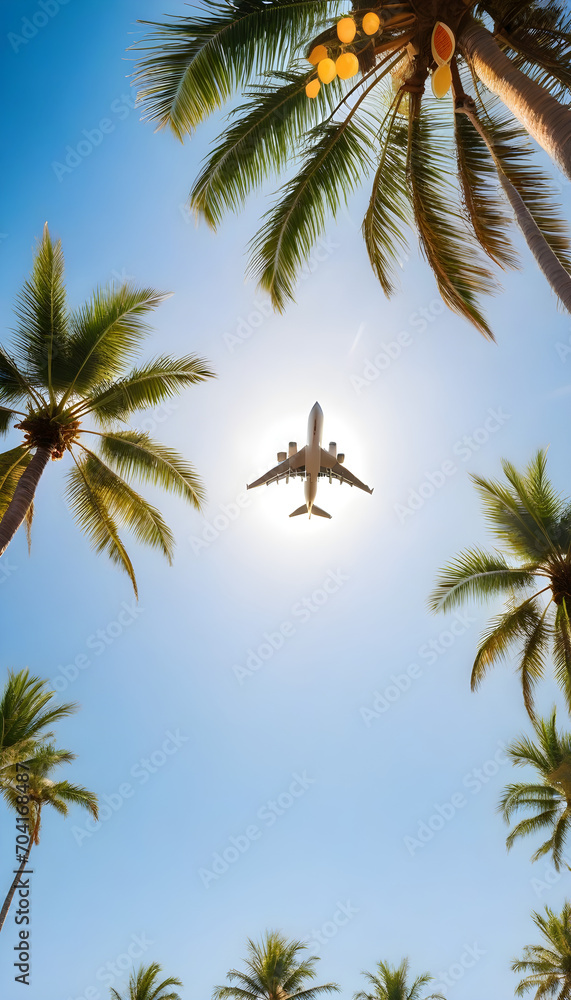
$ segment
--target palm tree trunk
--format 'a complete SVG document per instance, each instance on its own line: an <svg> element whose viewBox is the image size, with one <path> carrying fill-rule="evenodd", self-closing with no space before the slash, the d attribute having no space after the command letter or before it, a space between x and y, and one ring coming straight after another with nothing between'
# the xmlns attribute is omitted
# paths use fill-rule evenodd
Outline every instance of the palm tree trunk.
<svg viewBox="0 0 571 1000"><path fill-rule="evenodd" d="M482 126L477 115L469 102L456 107L456 113L463 113L468 117L472 125L486 144L495 164L500 182L513 210L517 222L531 251L550 286L567 310L571 314L571 276L562 265L545 239L520 195L505 173L500 162L495 155L494 148L486 131Z"/></svg>
<svg viewBox="0 0 571 1000"><path fill-rule="evenodd" d="M470 16L459 31L458 48L468 60L476 74L486 87L498 97L521 123L527 131L550 156L567 177L571 180L571 111L560 103L543 88L517 69L497 44L493 35Z"/></svg>
<svg viewBox="0 0 571 1000"><path fill-rule="evenodd" d="M52 448L45 446L40 446L36 450L32 459L20 478L15 489L14 494L0 522L0 556L4 553L16 532L23 522L33 501L37 486L47 463L51 456Z"/></svg>
<svg viewBox="0 0 571 1000"><path fill-rule="evenodd" d="M25 855L16 873L8 892L0 913L0 931L1 931L8 913L13 898L22 874L26 868L30 854L32 846L38 833L40 821L40 814L41 810L38 810L38 814L33 833L30 834L28 844Z"/></svg>

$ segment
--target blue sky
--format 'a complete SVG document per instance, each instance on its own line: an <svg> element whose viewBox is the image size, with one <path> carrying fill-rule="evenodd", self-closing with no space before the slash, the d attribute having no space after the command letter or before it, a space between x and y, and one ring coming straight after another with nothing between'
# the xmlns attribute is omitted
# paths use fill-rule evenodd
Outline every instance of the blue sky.
<svg viewBox="0 0 571 1000"><path fill-rule="evenodd" d="M66 776L98 792L105 817L96 830L87 830L82 812L46 817L40 846L34 851L31 1000L96 1000L123 986L129 961L157 961L184 982L183 997L205 1000L245 952L245 939L271 926L311 941L322 981L338 981L347 997L362 986L360 971L408 955L414 971L457 977L445 996L459 1000L514 993L510 960L537 937L529 913L547 903L557 909L565 898L565 875L548 886L545 864L530 865L531 842L505 852L505 829L495 809L502 787L513 778L500 746L528 727L516 678L509 665L492 673L476 696L469 691L469 672L478 635L490 611L470 608L467 617L431 617L425 603L437 569L462 546L487 540L469 473L496 476L502 455L522 465L538 447L550 445L549 469L557 488L569 494L570 325L523 249L523 270L503 277L504 292L486 306L498 343L494 346L441 306L432 277L414 249L403 265L401 293L387 303L370 271L359 231L366 194L357 195L307 267L296 303L281 317L244 277L244 248L268 199L260 195L215 235L190 221L184 207L188 189L222 118L210 121L185 147L138 120L125 48L137 35L136 19L184 12L183 4L125 0L118 4L70 0L23 44L13 40L42 7L34 0L2 4L3 194L0 241L3 330L13 326L11 309L44 222L64 241L70 301L78 304L97 283L128 276L175 293L156 313L147 352L198 353L212 360L219 377L145 418L145 428L193 460L209 488L204 518L169 497L160 501L178 541L174 567L132 544L141 595L135 607L127 578L91 552L62 501L63 464L51 466L40 485L31 558L20 535L2 561L2 669L29 667L83 707L59 727L59 742L79 754ZM302 501L300 484L244 493L244 485L269 467L290 439L303 443L309 410L317 398L324 409L326 442L335 439L351 470L376 488L373 497L333 485L321 487L318 499L332 521L286 517ZM1 996L15 999L23 988L13 982L14 923L9 918L2 936ZM8 885L14 829L13 816L2 810L3 885ZM56 166L98 129L102 140L74 157L68 173ZM418 829L440 814L442 828L418 847ZM557 696L546 682L539 701L546 712ZM558 178L567 215L571 209L569 186Z"/></svg>

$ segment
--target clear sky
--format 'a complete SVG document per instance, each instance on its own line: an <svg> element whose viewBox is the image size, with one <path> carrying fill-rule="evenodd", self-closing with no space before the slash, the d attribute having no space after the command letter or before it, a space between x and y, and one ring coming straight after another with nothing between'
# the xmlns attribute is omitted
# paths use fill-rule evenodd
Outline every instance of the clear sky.
<svg viewBox="0 0 571 1000"><path fill-rule="evenodd" d="M538 447L550 445L549 470L558 489L571 494L570 453L571 327L524 249L523 270L505 276L503 293L487 304L497 346L442 308L432 277L415 250L403 265L401 293L387 303L370 272L359 230L366 194L357 195L307 267L296 304L280 317L244 278L244 248L267 201L260 195L215 235L187 219L186 194L222 118L210 121L186 146L142 123L133 102L126 48L137 36L136 19L185 12L182 2L70 0L42 24L40 0L4 0L0 34L3 105L1 251L2 325L6 335L13 324L12 305L45 220L64 245L70 301L78 304L96 284L126 275L175 293L157 312L147 354L197 352L212 360L219 377L146 418L145 428L192 459L206 482L209 498L204 518L170 498L159 500L179 542L173 567L131 543L141 596L135 607L128 579L89 549L61 499L65 462L49 467L38 491L31 558L20 533L1 564L2 671L29 666L83 708L58 728L59 743L80 755L65 775L99 793L104 821L88 831L82 811L45 817L41 845L34 850L32 986L13 982L15 925L9 916L1 940L0 994L7 1000L96 1000L123 986L129 961L157 961L184 982L183 998L205 1000L245 952L245 939L271 927L311 941L322 981L338 981L347 997L362 986L360 971L408 955L413 969L457 978L445 994L452 1000L513 996L512 958L537 938L529 913L544 904L561 907L569 875L547 886L545 863L530 865L531 841L506 854L504 825L495 810L503 785L514 779L500 747L527 727L517 679L509 665L494 671L476 696L469 691L470 665L488 610L471 610L467 617L430 617L425 602L438 568L463 546L487 540L469 473L496 476L502 456L524 464ZM244 485L269 467L291 439L303 444L308 412L317 399L324 409L326 444L335 438L350 470L376 488L372 497L339 485L321 485L317 502L334 516L331 521L286 517L303 499L299 482L244 494ZM8 887L13 854L14 817L1 809L3 886ZM20 45L25 18L42 25ZM555 691L546 683L539 704L549 711ZM427 823L438 829L421 847L415 842ZM571 212L570 188L559 180L568 216Z"/></svg>

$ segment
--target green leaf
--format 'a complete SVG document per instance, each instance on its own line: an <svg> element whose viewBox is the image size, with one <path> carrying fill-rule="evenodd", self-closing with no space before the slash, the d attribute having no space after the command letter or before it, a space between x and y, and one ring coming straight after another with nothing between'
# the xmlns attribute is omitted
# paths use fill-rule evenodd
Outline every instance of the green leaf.
<svg viewBox="0 0 571 1000"><path fill-rule="evenodd" d="M506 112L501 105L493 105L490 101L487 110L487 118L482 125L492 144L494 153L504 173L519 195L538 229L558 261L567 272L571 272L571 247L568 225L561 211L560 200L552 180L534 161L530 155L532 151L528 134Z"/></svg>
<svg viewBox="0 0 571 1000"><path fill-rule="evenodd" d="M66 369L65 360L68 338L68 322L64 276L64 260L61 242L52 243L46 222L36 253L30 278L24 284L16 305L16 313L19 323L15 339L18 357L36 383L53 393L53 389L63 389L66 384Z"/></svg>
<svg viewBox="0 0 571 1000"><path fill-rule="evenodd" d="M75 466L68 474L66 496L79 526L88 537L95 551L106 554L112 562L124 569L131 581L136 596L138 596L136 580L132 564L118 533L117 523L110 510L107 496L98 483L92 480L86 460L76 460Z"/></svg>
<svg viewBox="0 0 571 1000"><path fill-rule="evenodd" d="M133 359L150 330L145 318L148 313L159 305L168 296L150 288L138 288L128 282L117 288L113 286L95 292L91 300L71 315L70 322L69 367L70 371L69 386L64 396L63 404L74 394L87 394L102 385L107 387L110 380L122 374L126 365Z"/></svg>
<svg viewBox="0 0 571 1000"><path fill-rule="evenodd" d="M314 243L324 230L328 214L336 215L340 207L347 203L348 194L360 184L371 169L372 139L364 124L352 121L353 109L343 121L329 122L311 132L311 145L306 155L301 171L285 185L274 208L266 214L264 225L252 242L249 272L258 279L262 288L270 293L274 307L283 312L288 299L293 299L297 274L308 257Z"/></svg>
<svg viewBox="0 0 571 1000"><path fill-rule="evenodd" d="M193 467L188 463L175 451L153 440L146 434L137 431L107 432L100 435L102 455L112 463L120 474L126 476L138 476L141 480L161 487L167 491L183 498L200 511L205 498L204 488Z"/></svg>
<svg viewBox="0 0 571 1000"><path fill-rule="evenodd" d="M386 295L390 296L395 290L396 278L396 267L400 265L399 254L405 252L407 245L406 235L412 222L406 182L407 171L408 127L393 114L387 122L382 140L379 163L373 183L370 201L363 224L363 233L371 265Z"/></svg>
<svg viewBox="0 0 571 1000"><path fill-rule="evenodd" d="M39 400L45 404L40 394L33 388L25 375L19 368L14 359L9 356L4 349L0 346L0 400L10 403L31 402L35 403Z"/></svg>
<svg viewBox="0 0 571 1000"><path fill-rule="evenodd" d="M154 29L151 35L133 47L148 54L138 64L135 79L139 87L138 98L145 105L145 117L157 122L159 129L168 125L180 140L232 96L235 89L243 90L260 74L288 69L292 55L298 51L306 37L314 33L342 5L318 0L244 0L231 4L205 0L202 7L204 15L163 23L142 21Z"/></svg>
<svg viewBox="0 0 571 1000"><path fill-rule="evenodd" d="M512 268L517 266L517 255L513 248L509 234L513 226L512 220L505 210L505 203L496 193L497 175L493 159L485 143L464 114L457 112L455 116L455 132L458 173L465 211L479 243L484 250L499 266Z"/></svg>
<svg viewBox="0 0 571 1000"><path fill-rule="evenodd" d="M19 446L10 450L0 454L0 517L3 516L7 509L13 496L16 486L21 476L31 459L30 450L24 446Z"/></svg>
<svg viewBox="0 0 571 1000"><path fill-rule="evenodd" d="M91 412L103 421L115 419L124 420L138 410L157 406L166 400L179 395L181 391L189 386L216 376L205 359L192 355L177 359L164 355L147 362L144 366L133 370L123 378L109 384L88 396L80 406L81 413Z"/></svg>
<svg viewBox="0 0 571 1000"><path fill-rule="evenodd" d="M440 611L447 612L462 604L468 599L482 600L500 594L510 594L514 591L520 591L535 584L534 568L510 567L500 553L488 553L478 548L474 548L461 553L441 571L437 584L429 599L429 609L434 612Z"/></svg>
<svg viewBox="0 0 571 1000"><path fill-rule="evenodd" d="M6 407L0 406L0 435L5 435L10 428L11 422L17 418L18 414Z"/></svg>
<svg viewBox="0 0 571 1000"><path fill-rule="evenodd" d="M315 126L332 111L342 92L336 80L330 85L321 89L316 99L309 100L305 93L305 85L316 73L312 67L311 71L275 74L275 80L269 81L248 95L249 100L231 112L234 122L220 138L193 187L190 198L192 207L212 228L216 229L226 211L241 212L247 196L262 185L263 181L274 172L278 173L291 165L292 151L305 131Z"/></svg>
<svg viewBox="0 0 571 1000"><path fill-rule="evenodd" d="M83 471L116 522L130 530L138 541L161 551L171 565L174 547L174 539L160 512L142 497L127 483L111 469L94 453L86 449L87 455L84 460Z"/></svg>
<svg viewBox="0 0 571 1000"><path fill-rule="evenodd" d="M450 309L470 320L488 339L494 339L490 329L478 308L477 297L481 294L492 294L498 288L489 270L484 267L478 252L478 246L466 227L459 208L454 205L455 200L450 181L450 155L447 143L442 134L442 125L433 113L428 114L414 94L411 100L410 140L408 162L408 180L415 219L419 234L421 248L434 273L440 293Z"/></svg>
<svg viewBox="0 0 571 1000"><path fill-rule="evenodd" d="M545 634L542 630L542 617L537 602L532 598L519 605L511 605L507 612L492 620L490 624L483 634L472 669L471 684L472 690L477 690L489 668L509 656L515 643L521 643L522 661L532 636L545 643L549 637L549 633ZM533 685L542 675L544 659L535 649L535 655L531 654L526 665L525 689L524 694L528 711L531 711L531 700Z"/></svg>

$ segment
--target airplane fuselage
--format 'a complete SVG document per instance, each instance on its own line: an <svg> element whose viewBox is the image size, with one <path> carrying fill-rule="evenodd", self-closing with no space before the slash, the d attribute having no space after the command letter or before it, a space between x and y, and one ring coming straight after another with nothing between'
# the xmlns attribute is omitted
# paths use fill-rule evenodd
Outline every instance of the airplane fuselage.
<svg viewBox="0 0 571 1000"><path fill-rule="evenodd" d="M305 497L308 508L308 512L310 516L312 507L315 501L321 462L320 457L323 426L323 412L320 405L316 402L309 414L306 451L305 465L306 475L304 487Z"/></svg>

